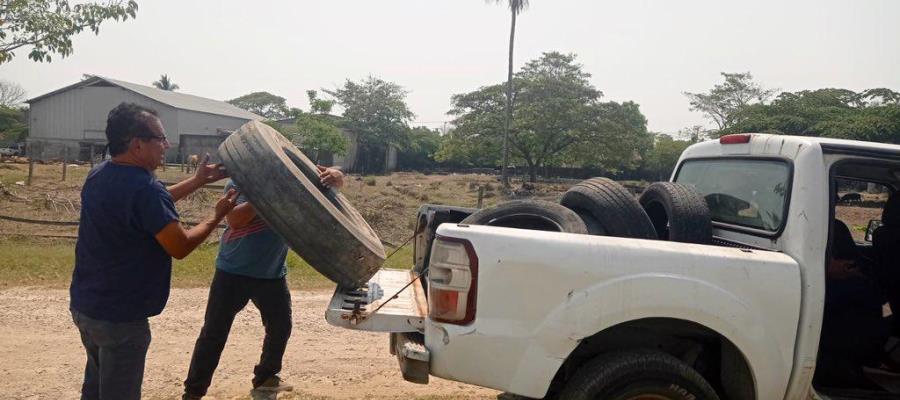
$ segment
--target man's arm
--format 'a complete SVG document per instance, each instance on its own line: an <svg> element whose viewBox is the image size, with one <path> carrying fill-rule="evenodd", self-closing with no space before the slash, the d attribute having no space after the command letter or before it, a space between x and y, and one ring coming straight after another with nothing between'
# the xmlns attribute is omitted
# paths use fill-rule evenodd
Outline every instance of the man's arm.
<svg viewBox="0 0 900 400"><path fill-rule="evenodd" d="M223 178L227 177L227 173L221 163L215 164L208 164L209 158L209 154L205 154L203 161L198 166L197 171L195 175L171 186L166 188L176 202L190 194L205 185L219 180Z"/></svg>
<svg viewBox="0 0 900 400"><path fill-rule="evenodd" d="M226 215L227 224L232 228L239 229L249 224L256 216L256 211L249 202L245 202L236 206L233 210Z"/></svg>
<svg viewBox="0 0 900 400"><path fill-rule="evenodd" d="M179 221L173 221L166 225L155 237L167 254L177 259L182 259L192 252L196 247L204 241L226 215L235 208L235 204L237 197L237 191L232 189L222 198L217 203L215 209L215 213L213 217L187 230L183 228Z"/></svg>

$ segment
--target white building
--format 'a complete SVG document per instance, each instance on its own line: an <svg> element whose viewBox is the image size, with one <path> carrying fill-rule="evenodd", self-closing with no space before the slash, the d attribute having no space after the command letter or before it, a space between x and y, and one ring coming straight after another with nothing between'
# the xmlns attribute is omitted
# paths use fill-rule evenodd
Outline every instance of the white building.
<svg viewBox="0 0 900 400"><path fill-rule="evenodd" d="M168 161L177 161L179 157L208 152L215 157L217 147L226 136L250 120L263 120L263 117L224 102L201 97L97 76L93 76L74 84L29 100L30 107L28 118L29 127L28 154L35 159L51 159L88 160L92 154L101 154L106 144L105 130L108 112L122 102L131 102L154 109L158 112L170 143L172 147L167 154Z"/></svg>

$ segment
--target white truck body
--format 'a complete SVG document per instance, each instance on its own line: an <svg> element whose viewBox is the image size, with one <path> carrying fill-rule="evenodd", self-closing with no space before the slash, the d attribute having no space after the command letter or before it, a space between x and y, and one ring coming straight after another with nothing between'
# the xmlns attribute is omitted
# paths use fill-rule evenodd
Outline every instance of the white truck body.
<svg viewBox="0 0 900 400"><path fill-rule="evenodd" d="M626 343L631 324L676 322L721 340L725 398L786 399L820 398L811 385L817 357L825 294L825 267L832 216L830 183L837 163L849 160L896 163L900 169L900 146L840 140L753 134L747 143L723 144L716 140L693 145L683 153L671 180L677 181L679 170L686 161L724 159L776 160L790 166L784 219L776 232L713 221L714 246L443 223L437 230L438 237L466 241L477 256L477 268L473 270L473 288L476 292L473 321L464 325L434 321L419 304L406 309L419 311L393 311L415 322L376 326L378 314L350 323L350 312L335 302L326 314L331 323L355 329L423 333L428 374L536 398L544 397L569 360L591 347L602 348L609 332L619 332L616 337ZM383 291L388 297L397 285ZM384 275L402 272L381 271Z"/></svg>

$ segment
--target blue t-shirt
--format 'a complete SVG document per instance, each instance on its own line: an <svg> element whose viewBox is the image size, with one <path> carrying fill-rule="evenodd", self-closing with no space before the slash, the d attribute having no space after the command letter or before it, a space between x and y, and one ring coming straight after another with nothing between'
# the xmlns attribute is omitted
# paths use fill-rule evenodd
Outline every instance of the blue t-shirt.
<svg viewBox="0 0 900 400"><path fill-rule="evenodd" d="M217 269L230 273L254 278L269 279L278 279L286 276L286 259L288 248L283 239L276 233L257 215L250 223L240 228L227 227L221 239L216 265ZM238 189L234 182L230 181L225 186L225 192L232 188ZM242 195L238 195L237 204L246 203L246 198Z"/></svg>
<svg viewBox="0 0 900 400"><path fill-rule="evenodd" d="M154 237L167 225L179 219L171 194L149 171L141 167L121 165L106 160L89 172L81 192L82 206L76 246L76 259L70 291L71 308L95 319L117 322L135 321L159 314L165 306L169 294L172 260Z"/></svg>

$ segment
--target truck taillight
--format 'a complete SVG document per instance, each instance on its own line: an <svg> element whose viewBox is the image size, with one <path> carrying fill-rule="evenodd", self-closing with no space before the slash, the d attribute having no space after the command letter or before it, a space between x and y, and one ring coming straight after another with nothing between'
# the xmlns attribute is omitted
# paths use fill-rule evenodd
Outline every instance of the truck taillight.
<svg viewBox="0 0 900 400"><path fill-rule="evenodd" d="M471 243L466 240L439 236L435 239L432 249L429 264L429 283L428 288L429 316L433 321L462 325L467 325L475 319L477 284L478 260Z"/></svg>
<svg viewBox="0 0 900 400"><path fill-rule="evenodd" d="M750 134L730 134L722 136L719 140L720 144L740 144L749 143L752 135Z"/></svg>

